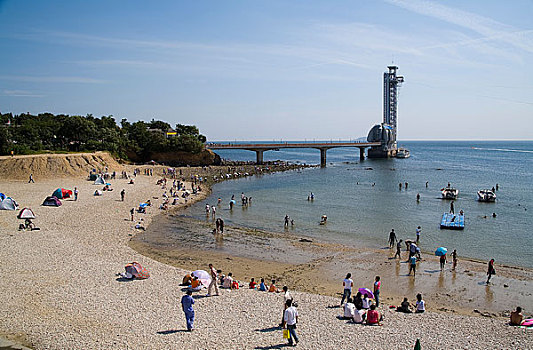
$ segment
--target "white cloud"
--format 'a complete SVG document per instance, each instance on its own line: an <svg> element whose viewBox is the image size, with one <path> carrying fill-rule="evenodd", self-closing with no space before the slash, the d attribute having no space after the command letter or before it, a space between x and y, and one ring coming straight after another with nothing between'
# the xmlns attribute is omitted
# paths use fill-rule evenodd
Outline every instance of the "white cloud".
<svg viewBox="0 0 533 350"><path fill-rule="evenodd" d="M34 93L34 92L23 90L3 90L2 93L2 95L12 97L43 97L46 95L38 94Z"/></svg>
<svg viewBox="0 0 533 350"><path fill-rule="evenodd" d="M6 80L27 82L44 83L74 83L91 84L95 84L104 83L105 81L98 79L84 77L66 76L23 76L19 75L15 76L4 75L0 75L0 80Z"/></svg>

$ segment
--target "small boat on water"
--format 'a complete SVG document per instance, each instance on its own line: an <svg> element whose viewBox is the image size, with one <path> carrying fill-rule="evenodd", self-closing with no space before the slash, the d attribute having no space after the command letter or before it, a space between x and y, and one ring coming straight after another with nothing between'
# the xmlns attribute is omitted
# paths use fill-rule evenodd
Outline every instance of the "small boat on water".
<svg viewBox="0 0 533 350"><path fill-rule="evenodd" d="M487 189L483 190L481 190L477 192L478 196L478 201L485 202L495 202L496 198L496 197L495 193L491 190Z"/></svg>
<svg viewBox="0 0 533 350"><path fill-rule="evenodd" d="M396 157L398 158L402 158L402 159L411 157L410 156L410 151L408 149L404 148L400 148L397 150Z"/></svg>
<svg viewBox="0 0 533 350"><path fill-rule="evenodd" d="M451 187L441 188L441 194L443 199L456 199L458 195L459 191L460 190Z"/></svg>
<svg viewBox="0 0 533 350"><path fill-rule="evenodd" d="M462 214L458 214L458 215L450 213L444 213L442 218L441 221L440 228L443 229L448 229L463 230L465 226L465 218L464 213Z"/></svg>

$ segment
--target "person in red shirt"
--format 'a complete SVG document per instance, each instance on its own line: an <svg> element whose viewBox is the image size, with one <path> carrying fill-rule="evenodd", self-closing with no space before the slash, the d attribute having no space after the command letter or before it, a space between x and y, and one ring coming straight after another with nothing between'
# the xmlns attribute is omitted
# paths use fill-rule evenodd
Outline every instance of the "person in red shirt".
<svg viewBox="0 0 533 350"><path fill-rule="evenodd" d="M254 278L251 278L251 282L249 284L249 289L255 289L257 284L258 283L256 283Z"/></svg>
<svg viewBox="0 0 533 350"><path fill-rule="evenodd" d="M377 325L382 326L381 322L381 318L379 313L380 312L376 311L376 305L374 304L372 304L369 311L367 312L366 323L368 325Z"/></svg>

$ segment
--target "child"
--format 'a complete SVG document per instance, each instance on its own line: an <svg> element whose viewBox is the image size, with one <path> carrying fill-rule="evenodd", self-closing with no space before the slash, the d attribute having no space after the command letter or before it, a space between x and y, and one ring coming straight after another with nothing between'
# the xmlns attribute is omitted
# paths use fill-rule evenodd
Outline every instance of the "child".
<svg viewBox="0 0 533 350"><path fill-rule="evenodd" d="M368 298L366 294L364 295L363 296L362 305L363 309L369 309L371 305L371 300L369 299Z"/></svg>
<svg viewBox="0 0 533 350"><path fill-rule="evenodd" d="M257 284L254 279L255 278L251 278L251 282L249 284L249 289L255 289Z"/></svg>
<svg viewBox="0 0 533 350"><path fill-rule="evenodd" d="M267 291L267 289L264 278L261 278L261 281L259 287L259 291Z"/></svg>

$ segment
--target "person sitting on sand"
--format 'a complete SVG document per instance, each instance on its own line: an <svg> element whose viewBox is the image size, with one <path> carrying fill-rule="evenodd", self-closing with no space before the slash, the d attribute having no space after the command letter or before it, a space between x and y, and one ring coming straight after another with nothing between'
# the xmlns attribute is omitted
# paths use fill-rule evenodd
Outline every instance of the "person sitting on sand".
<svg viewBox="0 0 533 350"><path fill-rule="evenodd" d="M224 279L222 288L227 289L231 289L233 281L232 275L231 271Z"/></svg>
<svg viewBox="0 0 533 350"><path fill-rule="evenodd" d="M366 293L364 296L363 294L362 304L362 308L368 310L371 306L372 302L371 301L367 296Z"/></svg>
<svg viewBox="0 0 533 350"><path fill-rule="evenodd" d="M353 318L353 322L357 324L362 324L365 320L367 311L365 310L359 310L355 309L354 311Z"/></svg>
<svg viewBox="0 0 533 350"><path fill-rule="evenodd" d="M275 280L272 280L272 282L270 286L268 291L271 292L279 293L279 289L275 286Z"/></svg>
<svg viewBox="0 0 533 350"><path fill-rule="evenodd" d="M191 284L192 278L191 274L187 274L183 277L182 284L183 286L187 286Z"/></svg>
<svg viewBox="0 0 533 350"><path fill-rule="evenodd" d="M134 184L134 180L132 177L129 182L129 184Z"/></svg>
<svg viewBox="0 0 533 350"><path fill-rule="evenodd" d="M135 226L136 229L139 229L144 231L145 229L144 224L143 226L143 221L144 221L142 217L140 220Z"/></svg>
<svg viewBox="0 0 533 350"><path fill-rule="evenodd" d="M380 326L382 325L381 322L382 318L379 313L380 312L376 311L376 306L373 304L372 304L369 311L367 311L366 324L369 325L376 325Z"/></svg>
<svg viewBox="0 0 533 350"><path fill-rule="evenodd" d="M343 319L350 320L348 319L353 319L354 315L354 314L356 311L355 305L353 303L353 299L350 297L349 297L343 307L343 311L344 311L343 315Z"/></svg>
<svg viewBox="0 0 533 350"><path fill-rule="evenodd" d="M425 311L425 302L422 298L422 296L419 292L416 297L417 298L416 305L416 313L424 313Z"/></svg>
<svg viewBox="0 0 533 350"><path fill-rule="evenodd" d="M251 280L249 284L249 289L255 289L257 284L258 283L256 283L254 278L251 278Z"/></svg>
<svg viewBox="0 0 533 350"><path fill-rule="evenodd" d="M511 312L510 317L510 325L515 326L517 326L521 325L523 318L522 310L521 307L518 306L515 311Z"/></svg>
<svg viewBox="0 0 533 350"><path fill-rule="evenodd" d="M203 288L203 284L202 283L198 278L199 277L194 276L192 279L191 283L188 288L188 290L193 291L198 291L202 289Z"/></svg>
<svg viewBox="0 0 533 350"><path fill-rule="evenodd" d="M411 307L410 303L409 303L407 298L404 298L403 303L402 301L401 306L397 307L396 310L397 312L408 313L412 313L412 312L410 308Z"/></svg>
<svg viewBox="0 0 533 350"><path fill-rule="evenodd" d="M261 281L259 285L259 289L257 290L262 291L264 292L267 291L267 286L266 286L264 278L261 278Z"/></svg>
<svg viewBox="0 0 533 350"><path fill-rule="evenodd" d="M354 299L354 304L357 310L359 310L363 309L362 295L361 292L357 292L357 293Z"/></svg>

